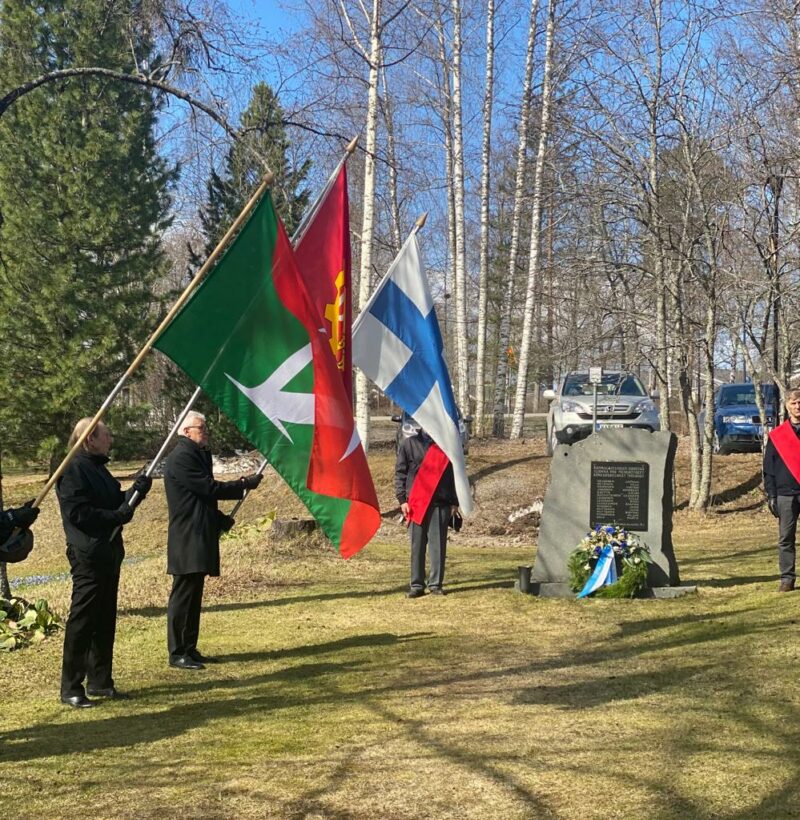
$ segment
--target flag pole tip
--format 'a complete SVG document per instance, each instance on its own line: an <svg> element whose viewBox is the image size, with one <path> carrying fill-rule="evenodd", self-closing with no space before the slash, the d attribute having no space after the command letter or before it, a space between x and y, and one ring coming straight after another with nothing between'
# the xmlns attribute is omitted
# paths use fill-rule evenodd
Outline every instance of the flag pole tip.
<svg viewBox="0 0 800 820"><path fill-rule="evenodd" d="M357 146L359 137L355 136L348 145L346 149L347 154L352 154Z"/></svg>
<svg viewBox="0 0 800 820"><path fill-rule="evenodd" d="M418 218L415 224L418 229L422 229L424 226L429 212L423 212Z"/></svg>
<svg viewBox="0 0 800 820"><path fill-rule="evenodd" d="M263 178L263 182L267 187L271 186L274 180L274 176L273 172L269 171L264 174Z"/></svg>

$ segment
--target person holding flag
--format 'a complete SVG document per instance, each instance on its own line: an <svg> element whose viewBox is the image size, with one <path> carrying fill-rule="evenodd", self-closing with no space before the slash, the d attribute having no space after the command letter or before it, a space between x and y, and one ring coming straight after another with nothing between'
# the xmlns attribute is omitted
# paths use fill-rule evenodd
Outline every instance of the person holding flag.
<svg viewBox="0 0 800 820"><path fill-rule="evenodd" d="M411 572L410 587L407 597L414 599L424 595L426 584L425 573L426 549L430 559L430 570L427 580L427 587L431 594L444 595L443 584L444 580L448 526L451 517L458 512L458 501L452 464L445 454L433 441L429 434L420 427L415 434L403 439L398 449L395 471L395 492L409 530L411 549Z"/></svg>
<svg viewBox="0 0 800 820"><path fill-rule="evenodd" d="M789 592L795 589L796 536L797 522L800 512L800 388L787 391L785 405L790 418L770 432L764 453L763 466L764 483L770 512L778 519L779 525L778 551L780 578L779 592Z"/></svg>
<svg viewBox="0 0 800 820"><path fill-rule="evenodd" d="M219 576L220 563L219 540L221 533L230 530L235 521L218 510L217 500L241 499L246 491L255 489L264 477L261 473L222 483L213 478L211 454L208 445L209 434L204 415L191 411L183 418L177 445L165 461L164 482L169 514L167 553L167 572L174 577L168 605L168 636L169 666L180 669L193 670L204 669L204 663L213 660L202 655L197 648L205 575Z"/></svg>

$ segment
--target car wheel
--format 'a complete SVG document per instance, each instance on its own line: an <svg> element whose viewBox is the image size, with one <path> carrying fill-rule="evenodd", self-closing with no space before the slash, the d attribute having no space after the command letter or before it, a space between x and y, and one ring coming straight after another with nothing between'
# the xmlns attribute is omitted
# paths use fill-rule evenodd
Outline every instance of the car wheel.
<svg viewBox="0 0 800 820"><path fill-rule="evenodd" d="M712 438L712 453L716 455L727 455L728 451L721 446L718 435L715 431Z"/></svg>
<svg viewBox="0 0 800 820"><path fill-rule="evenodd" d="M550 427L547 439L547 455L552 456L558 444L554 424Z"/></svg>

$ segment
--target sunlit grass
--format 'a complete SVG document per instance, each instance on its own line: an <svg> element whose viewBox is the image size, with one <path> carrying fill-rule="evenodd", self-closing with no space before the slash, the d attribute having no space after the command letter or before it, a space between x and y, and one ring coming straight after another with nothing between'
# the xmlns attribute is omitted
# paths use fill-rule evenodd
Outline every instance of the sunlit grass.
<svg viewBox="0 0 800 820"><path fill-rule="evenodd" d="M115 676L134 699L75 713L58 704L60 640L0 657L2 720L0 731L0 806L22 817L275 817L460 818L597 817L790 817L800 794L798 655L796 636L800 596L776 594L775 526L746 482L758 466L756 458L727 461L719 492L737 487L724 510L705 517L683 511L675 515L675 543L683 582L699 584L699 594L674 600L595 601L541 600L513 592L516 567L534 559L530 544L455 539L448 558L449 596L406 601L408 550L403 529L388 522L382 537L348 563L320 544L274 544L267 530L254 527L223 545L223 578L208 581L200 648L223 662L196 674L171 670L166 665L165 607L169 586L164 557L165 510L159 484L127 535L132 562L123 568ZM43 512L41 552L16 570L16 576L64 569L55 510L49 499ZM68 583L57 581L21 593L46 596L63 612L68 602ZM262 500L242 520L255 522L273 499L264 483ZM547 469L536 460L517 467L540 482Z"/></svg>

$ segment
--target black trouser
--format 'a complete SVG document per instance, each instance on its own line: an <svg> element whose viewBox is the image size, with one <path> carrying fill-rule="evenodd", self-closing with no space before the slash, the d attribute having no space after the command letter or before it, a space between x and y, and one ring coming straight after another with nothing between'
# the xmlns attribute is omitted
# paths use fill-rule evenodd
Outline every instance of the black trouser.
<svg viewBox="0 0 800 820"><path fill-rule="evenodd" d="M411 576L410 589L421 590L425 588L425 573L426 549L430 562L430 569L426 585L431 589L441 588L444 578L448 524L451 514L451 506L430 505L421 526L412 522L409 526L411 545Z"/></svg>
<svg viewBox="0 0 800 820"><path fill-rule="evenodd" d="M173 575L173 583L168 605L168 645L170 660L183 657L197 650L201 609L205 577L204 573Z"/></svg>
<svg viewBox="0 0 800 820"><path fill-rule="evenodd" d="M85 694L82 680L87 679L90 688L107 688L115 686L112 675L113 650L115 635L119 574L100 574L90 566L76 562L72 564L72 575L73 585L70 612L65 630L61 686L61 696L68 697Z"/></svg>
<svg viewBox="0 0 800 820"><path fill-rule="evenodd" d="M795 582L795 560L796 548L795 544L798 515L800 511L800 496L786 496L778 495L777 500L777 507L779 515L779 539L778 544L780 580Z"/></svg>

